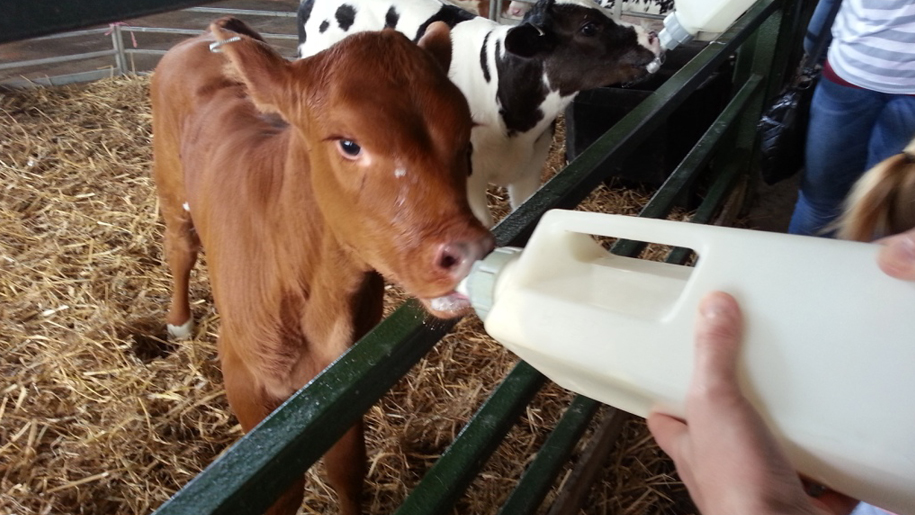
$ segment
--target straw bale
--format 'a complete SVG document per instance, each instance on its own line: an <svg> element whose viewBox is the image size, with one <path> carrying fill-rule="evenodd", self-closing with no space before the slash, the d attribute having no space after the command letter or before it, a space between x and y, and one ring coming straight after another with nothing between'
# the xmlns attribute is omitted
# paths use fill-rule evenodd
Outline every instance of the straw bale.
<svg viewBox="0 0 915 515"><path fill-rule="evenodd" d="M150 120L147 77L120 77L85 85L0 93L0 378L0 514L148 514L242 435L227 407L214 346L218 316L212 307L204 258L193 273L191 297L200 332L191 342L167 342L163 319L169 296L169 278L162 260L161 229L150 175ZM517 360L485 335L476 317L468 317L367 413L369 468L365 502L368 513L390 513L400 503ZM650 440L641 421L629 423L584 513L668 514L692 512L669 462ZM492 513L503 500L572 397L554 384L543 388L454 513ZM583 209L634 214L651 192L603 186L584 204ZM304 513L335 513L334 501L320 465L310 469ZM564 165L561 134L544 174L552 174ZM503 216L507 210L504 191L494 188L489 197ZM388 312L404 297L396 288L388 287Z"/></svg>

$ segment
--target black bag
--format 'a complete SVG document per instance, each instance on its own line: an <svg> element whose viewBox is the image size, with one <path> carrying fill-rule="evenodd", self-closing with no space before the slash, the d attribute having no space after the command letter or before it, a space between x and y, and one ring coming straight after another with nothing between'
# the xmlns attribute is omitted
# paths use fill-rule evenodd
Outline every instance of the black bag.
<svg viewBox="0 0 915 515"><path fill-rule="evenodd" d="M771 185L791 177L804 166L805 145L812 97L821 67L819 62L830 38L830 28L842 1L837 1L830 7L830 11L818 35L816 44L809 55L804 56L792 81L775 99L773 103L763 113L757 127L757 132L760 138L760 154L759 159L760 173L764 182Z"/></svg>
<svg viewBox="0 0 915 515"><path fill-rule="evenodd" d="M816 74L812 76L802 75L802 77L777 96L774 102L763 114L757 126L757 131L760 138L760 174L765 183L771 185L793 176L804 165L805 143L809 118L809 111L816 78Z"/></svg>

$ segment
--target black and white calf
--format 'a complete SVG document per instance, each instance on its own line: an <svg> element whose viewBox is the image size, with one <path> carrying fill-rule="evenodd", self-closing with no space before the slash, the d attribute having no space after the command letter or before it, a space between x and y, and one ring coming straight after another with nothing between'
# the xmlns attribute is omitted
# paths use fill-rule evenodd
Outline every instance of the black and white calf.
<svg viewBox="0 0 915 515"><path fill-rule="evenodd" d="M640 79L660 68L660 47L656 35L639 27L616 21L593 0L539 0L516 27L506 26L468 13L440 0L304 0L299 8L300 57L310 56L355 32L392 27L416 41L431 22L441 20L451 26L452 55L449 76L467 98L475 124L472 135L472 174L468 183L469 201L475 215L488 227L494 223L486 199L486 187L490 183L507 186L512 208L516 208L536 191L540 184L540 174L551 144L554 120L581 90Z"/></svg>

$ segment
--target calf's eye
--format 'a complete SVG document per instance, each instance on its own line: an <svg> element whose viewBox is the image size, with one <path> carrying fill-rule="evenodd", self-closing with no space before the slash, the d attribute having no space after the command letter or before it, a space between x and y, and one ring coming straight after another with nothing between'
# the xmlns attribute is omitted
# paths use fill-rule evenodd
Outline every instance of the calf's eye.
<svg viewBox="0 0 915 515"><path fill-rule="evenodd" d="M592 22L588 22L583 25L580 30L581 34L587 37L592 37L596 35L598 31L598 26Z"/></svg>
<svg viewBox="0 0 915 515"><path fill-rule="evenodd" d="M341 154L345 157L349 159L353 159L358 158L362 151L361 147L354 141L346 139L338 139L337 142L337 147Z"/></svg>

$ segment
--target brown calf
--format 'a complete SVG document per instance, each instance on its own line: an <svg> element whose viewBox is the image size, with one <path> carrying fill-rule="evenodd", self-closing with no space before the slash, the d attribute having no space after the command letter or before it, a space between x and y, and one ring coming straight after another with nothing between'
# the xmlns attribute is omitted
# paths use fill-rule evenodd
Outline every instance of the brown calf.
<svg viewBox="0 0 915 515"><path fill-rule="evenodd" d="M359 34L312 58L289 63L264 44L256 33L239 21L228 17L211 24L211 33L179 44L163 57L152 80L154 172L166 227L165 249L175 285L167 322L175 336L188 335L193 325L188 299L188 278L201 246L205 248L215 303L220 313L219 352L228 400L245 431L249 430L377 323L382 311L383 276L420 298L432 313L443 318L463 314L470 306L454 289L474 261L491 249L493 238L470 213L465 186L469 170L471 118L464 96L447 78L450 43L447 27L440 25L417 46L395 31ZM339 495L342 514L360 513L359 497L365 472L365 452L361 424L357 424L324 456L329 479ZM302 502L304 477L271 508L271 513L293 514Z"/></svg>

